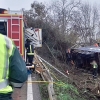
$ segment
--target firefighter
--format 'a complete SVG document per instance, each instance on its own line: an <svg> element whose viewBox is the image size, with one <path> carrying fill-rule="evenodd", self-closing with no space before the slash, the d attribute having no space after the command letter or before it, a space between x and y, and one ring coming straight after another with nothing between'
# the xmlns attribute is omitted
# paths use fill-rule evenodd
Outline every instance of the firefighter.
<svg viewBox="0 0 100 100"><path fill-rule="evenodd" d="M31 40L28 38L26 41L25 47L27 52L26 56L27 54L26 58L28 59L28 64L29 66L33 66L34 53L34 49L33 45L29 44L31 43ZM35 65L33 68L29 68L28 71L28 72L32 74L33 71L34 73L35 69ZM26 59L26 61L27 61L27 60Z"/></svg>
<svg viewBox="0 0 100 100"><path fill-rule="evenodd" d="M11 39L4 35L0 34L0 100L12 100L12 97L11 97L13 90L13 88L21 88L26 80L27 80L28 74L27 76L27 71L25 63L20 54L18 49L17 48L14 44L14 43Z"/></svg>
<svg viewBox="0 0 100 100"><path fill-rule="evenodd" d="M74 67L73 66L75 65L72 58L72 53L70 49L67 49L66 54L66 62L68 66L67 67L66 72L68 76L69 74L69 69L71 72Z"/></svg>
<svg viewBox="0 0 100 100"><path fill-rule="evenodd" d="M33 45L29 44L32 42L30 41L32 40L28 39L27 38L25 46L27 53L27 54L28 63L31 67L33 63L34 53L34 49Z"/></svg>
<svg viewBox="0 0 100 100"><path fill-rule="evenodd" d="M92 65L93 69L93 78L97 78L98 70L98 65L96 61L94 60L96 59L92 59L92 62L90 64Z"/></svg>
<svg viewBox="0 0 100 100"><path fill-rule="evenodd" d="M66 56L66 62L67 62L69 66L74 65L73 59L72 58L72 54L70 49L67 49Z"/></svg>

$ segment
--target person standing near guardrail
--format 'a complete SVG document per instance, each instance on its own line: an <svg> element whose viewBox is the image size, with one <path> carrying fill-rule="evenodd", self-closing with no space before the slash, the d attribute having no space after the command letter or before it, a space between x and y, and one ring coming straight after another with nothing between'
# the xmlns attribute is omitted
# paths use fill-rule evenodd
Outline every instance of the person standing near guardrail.
<svg viewBox="0 0 100 100"><path fill-rule="evenodd" d="M27 38L25 46L26 50L26 62L28 58L28 66L32 66L33 65L34 55L34 48L32 44L31 46L31 41L32 40L28 39ZM30 68L28 69L29 73L33 74L31 73L34 72L35 68L35 65L33 68Z"/></svg>
<svg viewBox="0 0 100 100"><path fill-rule="evenodd" d="M28 39L27 38L25 46L27 54L26 53L27 57L29 66L32 66L33 62L34 54L34 49L33 45L29 44L32 42L30 41L32 40Z"/></svg>

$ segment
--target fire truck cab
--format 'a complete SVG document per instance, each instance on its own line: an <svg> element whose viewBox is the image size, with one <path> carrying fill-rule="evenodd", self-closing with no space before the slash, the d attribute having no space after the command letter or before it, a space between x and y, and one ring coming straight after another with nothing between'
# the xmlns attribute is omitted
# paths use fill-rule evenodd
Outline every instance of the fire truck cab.
<svg viewBox="0 0 100 100"><path fill-rule="evenodd" d="M23 27L23 11L13 11L0 8L0 33L4 34L5 35L6 35L12 39L19 50L21 55L22 55L23 59L24 57L24 42Z"/></svg>

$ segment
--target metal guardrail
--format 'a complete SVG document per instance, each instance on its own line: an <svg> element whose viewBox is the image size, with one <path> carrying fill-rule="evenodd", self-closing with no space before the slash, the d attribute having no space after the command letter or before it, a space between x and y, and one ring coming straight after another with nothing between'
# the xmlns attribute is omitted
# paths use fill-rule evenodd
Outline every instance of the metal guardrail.
<svg viewBox="0 0 100 100"><path fill-rule="evenodd" d="M40 58L38 59L42 59L40 60L43 61L55 70L65 77L68 78L68 76L63 73L56 68L45 60L38 55L36 56Z"/></svg>
<svg viewBox="0 0 100 100"><path fill-rule="evenodd" d="M68 79L68 76L63 73L56 68L45 60L41 57L35 53L35 58L37 62L36 61L37 65L38 63L37 68L40 67L41 71L39 73L41 74L42 78L44 81L44 82L47 81L48 83L48 87L49 99L52 100L57 100L56 97L53 87L53 83L56 83L52 81L54 80L53 79L47 66L48 65L50 65L48 66L52 68L62 75Z"/></svg>
<svg viewBox="0 0 100 100"><path fill-rule="evenodd" d="M43 80L48 82L48 87L49 99L52 100L57 100L56 97L53 86L54 81L53 83L53 79L49 72L49 71L46 67L44 63L42 61L39 56L35 55L36 60L41 69L40 73L42 77Z"/></svg>

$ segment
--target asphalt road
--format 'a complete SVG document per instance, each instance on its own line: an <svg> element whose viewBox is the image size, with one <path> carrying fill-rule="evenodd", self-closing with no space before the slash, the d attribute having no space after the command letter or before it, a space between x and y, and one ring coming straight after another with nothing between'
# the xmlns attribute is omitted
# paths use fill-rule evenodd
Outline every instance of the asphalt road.
<svg viewBox="0 0 100 100"><path fill-rule="evenodd" d="M21 89L18 89L16 88L16 89L14 89L14 92L13 92L12 97L13 97L13 100L28 100L28 98L30 98L31 100L41 100L41 95L40 95L39 87L37 83L32 83L30 84L30 83L25 83ZM33 73L31 76L32 81L37 81L37 75ZM32 87L32 92L30 86ZM29 91L27 95L27 91ZM28 97L29 95L30 97ZM31 85L32 85L32 86ZM30 89L29 88L30 88ZM31 91L31 92L30 91Z"/></svg>

